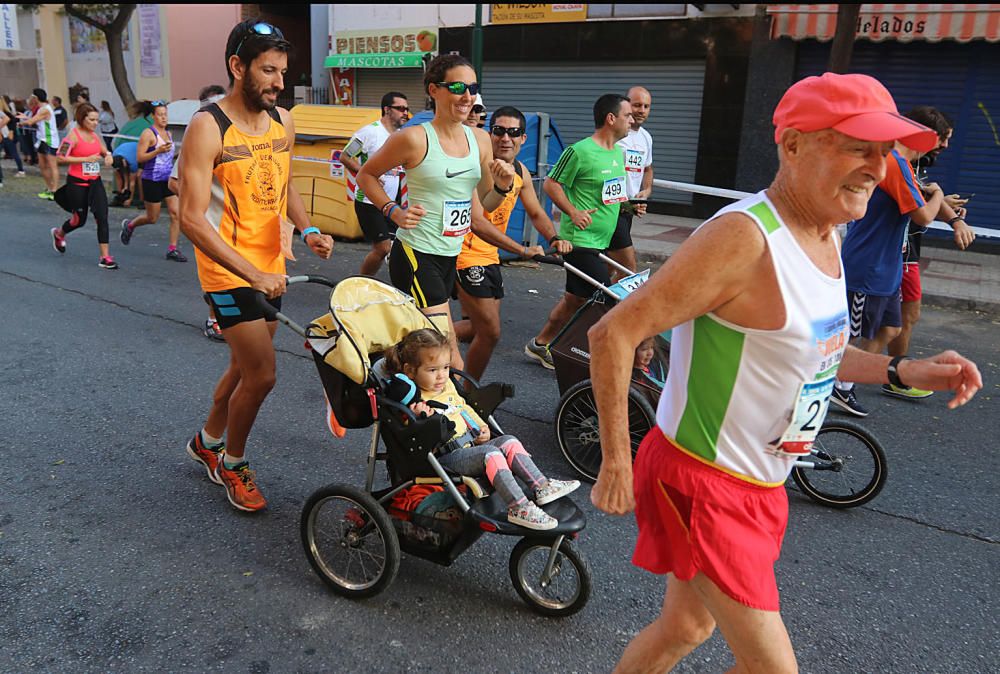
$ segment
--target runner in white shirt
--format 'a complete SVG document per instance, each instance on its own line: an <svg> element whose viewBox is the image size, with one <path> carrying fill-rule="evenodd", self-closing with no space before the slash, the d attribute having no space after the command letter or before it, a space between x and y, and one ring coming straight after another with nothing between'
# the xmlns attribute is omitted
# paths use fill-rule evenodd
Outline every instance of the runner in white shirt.
<svg viewBox="0 0 1000 674"><path fill-rule="evenodd" d="M410 118L409 109L406 96L399 92L388 92L381 99L382 119L359 129L349 141L341 155L341 161L348 170L347 183L348 199L354 201L354 208L366 241L372 244L372 248L361 264L360 274L374 276L379 270L390 249L397 227L375 207L368 196L356 185L356 176L362 166L388 139L391 133L399 130ZM383 189L392 200L402 201L400 193L403 169L396 167L379 177Z"/></svg>
<svg viewBox="0 0 1000 674"><path fill-rule="evenodd" d="M634 271L637 266L635 251L631 237L632 216L642 217L646 211L646 202L652 191L653 169L653 141L651 135L641 125L647 120L651 107L651 94L642 86L633 86L628 92L627 96L632 104L633 116L633 123L626 137L617 143L625 152L626 184L626 193L629 199L629 203L623 203L619 213L618 224L607 251L608 256L623 265ZM609 266L612 282L623 276L618 270Z"/></svg>

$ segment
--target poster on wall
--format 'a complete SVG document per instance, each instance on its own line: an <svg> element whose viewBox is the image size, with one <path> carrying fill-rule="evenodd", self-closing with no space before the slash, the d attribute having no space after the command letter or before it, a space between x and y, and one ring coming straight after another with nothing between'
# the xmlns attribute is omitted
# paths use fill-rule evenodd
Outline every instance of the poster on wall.
<svg viewBox="0 0 1000 674"><path fill-rule="evenodd" d="M0 49L19 50L20 48L17 21L16 4L0 4Z"/></svg>
<svg viewBox="0 0 1000 674"><path fill-rule="evenodd" d="M354 68L332 68L330 72L333 94L333 98L332 103L336 105L354 106L355 72Z"/></svg>
<svg viewBox="0 0 1000 674"><path fill-rule="evenodd" d="M91 53L107 52L106 39L102 31L71 16L67 16L71 50L73 54ZM94 11L92 16L103 22L108 23L112 21L118 10L108 9ZM125 51L129 50L129 31L125 30L122 34L122 47Z"/></svg>
<svg viewBox="0 0 1000 674"><path fill-rule="evenodd" d="M155 4L143 4L138 7L140 49L140 73L142 77L157 78L163 77L160 43L161 45L159 10L159 6Z"/></svg>

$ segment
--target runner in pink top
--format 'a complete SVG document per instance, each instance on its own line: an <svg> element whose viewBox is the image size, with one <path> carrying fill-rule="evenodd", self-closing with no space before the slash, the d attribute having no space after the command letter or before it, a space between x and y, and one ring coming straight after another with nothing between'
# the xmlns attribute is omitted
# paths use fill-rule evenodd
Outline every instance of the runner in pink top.
<svg viewBox="0 0 1000 674"><path fill-rule="evenodd" d="M110 254L107 195L101 177L101 165L111 166L112 157L103 140L96 132L100 113L90 103L83 103L77 109L75 117L77 127L63 141L58 150L57 159L59 164L69 165L67 183L55 193L55 201L72 215L60 228L54 228L50 231L54 249L61 254L66 252L66 234L85 225L89 209L93 213L97 224L100 255L99 266L104 269L115 270L119 267Z"/></svg>

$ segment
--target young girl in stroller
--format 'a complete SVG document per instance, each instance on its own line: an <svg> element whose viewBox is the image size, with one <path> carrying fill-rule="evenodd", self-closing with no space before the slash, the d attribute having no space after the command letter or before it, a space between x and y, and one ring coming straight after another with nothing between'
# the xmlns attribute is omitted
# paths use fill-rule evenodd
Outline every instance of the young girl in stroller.
<svg viewBox="0 0 1000 674"><path fill-rule="evenodd" d="M510 434L491 439L489 427L464 400L458 393L449 375L450 347L447 337L432 329L419 329L408 333L404 339L385 353L385 369L401 386L390 387L400 392L397 400L419 415L435 414L438 408L455 424L455 449L438 457L442 467L472 477L486 476L508 506L508 519L510 523L537 530L547 530L558 526L558 521L538 507L557 500L578 488L578 480L563 481L546 478L536 466L518 439ZM526 483L534 496L530 500L515 480L515 475Z"/></svg>

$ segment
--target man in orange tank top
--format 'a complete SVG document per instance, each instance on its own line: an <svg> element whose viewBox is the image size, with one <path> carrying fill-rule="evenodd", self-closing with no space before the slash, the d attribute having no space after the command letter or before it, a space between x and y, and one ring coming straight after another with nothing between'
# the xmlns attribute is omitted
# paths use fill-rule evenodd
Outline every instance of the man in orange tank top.
<svg viewBox="0 0 1000 674"><path fill-rule="evenodd" d="M477 379L482 377L500 336L500 301L503 296L503 283L497 246L481 238L473 231L466 235L457 263L457 279L456 288L464 319L455 323L456 338L461 342L470 344L465 359L465 371ZM561 254L572 251L572 243L558 238L554 227L532 188L531 177L526 166L516 158L526 139L526 118L518 109L508 106L496 109L490 124L490 136L494 156L514 165L516 170L515 187L493 212L484 212L484 216L499 230L504 250L521 255L523 247L506 235L507 224L519 198L535 229Z"/></svg>
<svg viewBox="0 0 1000 674"><path fill-rule="evenodd" d="M230 504L243 511L258 511L267 504L243 455L246 441L259 409L275 382L275 355L272 341L277 323L264 315L264 302L279 310L286 283L282 233L288 218L297 225L307 246L322 259L330 257L333 239L311 226L303 202L291 183L290 174L295 132L290 112L276 107L277 95L283 90L290 46L276 27L258 20L247 20L237 25L230 34L225 52L232 92L196 114L188 128L179 171L181 186L181 228L196 248L199 278L232 353L229 366L215 387L212 406L204 426L187 445L187 453L204 467L212 481L225 487ZM205 215L211 206L222 214L216 223Z"/></svg>

